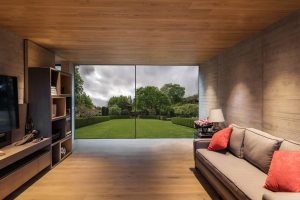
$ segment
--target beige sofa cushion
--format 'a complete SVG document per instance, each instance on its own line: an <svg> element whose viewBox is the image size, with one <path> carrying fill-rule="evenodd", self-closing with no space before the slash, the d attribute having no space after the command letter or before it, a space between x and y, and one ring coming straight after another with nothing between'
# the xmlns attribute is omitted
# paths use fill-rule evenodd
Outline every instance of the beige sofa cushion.
<svg viewBox="0 0 300 200"><path fill-rule="evenodd" d="M263 194L267 194L271 192L263 187L266 179L267 175L245 160L236 157L229 152L225 153L221 153L207 150L208 149L198 149L196 152L196 158L198 159L235 195L237 199L241 199L245 200L249 199L258 200L262 199Z"/></svg>
<svg viewBox="0 0 300 200"><path fill-rule="evenodd" d="M261 200L300 200L300 193L284 192L274 192L266 194L263 195L263 199Z"/></svg>
<svg viewBox="0 0 300 200"><path fill-rule="evenodd" d="M288 140L284 140L281 145L279 149L279 150L294 151L300 151L300 143L298 143L294 141Z"/></svg>
<svg viewBox="0 0 300 200"><path fill-rule="evenodd" d="M229 151L233 153L236 156L240 158L243 158L243 142L246 128L241 127L234 124L231 124L230 127L232 127L233 131L232 131L229 143Z"/></svg>
<svg viewBox="0 0 300 200"><path fill-rule="evenodd" d="M274 151L279 149L281 143L282 143L283 139L281 138L275 137L269 134L256 129L251 128L247 128L245 132L244 143L243 154L244 152L244 158L251 163L260 169L265 173L269 173L268 172Z"/></svg>

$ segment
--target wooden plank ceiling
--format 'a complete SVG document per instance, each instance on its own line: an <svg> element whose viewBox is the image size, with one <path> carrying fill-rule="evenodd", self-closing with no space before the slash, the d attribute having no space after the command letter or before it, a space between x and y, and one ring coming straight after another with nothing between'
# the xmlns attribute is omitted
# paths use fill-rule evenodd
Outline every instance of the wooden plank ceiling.
<svg viewBox="0 0 300 200"><path fill-rule="evenodd" d="M246 38L294 11L300 8L300 0L50 0L46 1L36 0L9 0L0 2L0 26L12 31L25 38L31 39L37 43L53 50L62 57L78 64L171 64L175 65L198 64L203 62L227 48Z"/></svg>

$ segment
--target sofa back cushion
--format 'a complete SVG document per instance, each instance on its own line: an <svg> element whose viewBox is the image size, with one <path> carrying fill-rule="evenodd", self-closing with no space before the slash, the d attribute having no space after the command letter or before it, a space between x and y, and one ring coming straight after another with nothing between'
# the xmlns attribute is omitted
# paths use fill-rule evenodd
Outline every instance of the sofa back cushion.
<svg viewBox="0 0 300 200"><path fill-rule="evenodd" d="M281 145L279 149L279 150L286 151L300 151L300 143L295 142L290 140L284 140Z"/></svg>
<svg viewBox="0 0 300 200"><path fill-rule="evenodd" d="M231 124L230 127L232 127L233 131L232 131L229 143L229 151L236 156L240 158L243 158L243 144L245 132L246 128L238 126L234 124Z"/></svg>
<svg viewBox="0 0 300 200"><path fill-rule="evenodd" d="M282 138L275 137L267 133L251 128L247 128L245 132L244 143L243 153L246 160L254 165L260 169L265 173L268 173L274 151L278 150L283 140Z"/></svg>

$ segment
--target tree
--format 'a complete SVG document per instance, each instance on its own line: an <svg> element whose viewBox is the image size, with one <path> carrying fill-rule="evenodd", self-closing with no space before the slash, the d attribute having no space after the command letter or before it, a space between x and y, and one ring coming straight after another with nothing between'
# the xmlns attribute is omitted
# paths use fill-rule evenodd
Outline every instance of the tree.
<svg viewBox="0 0 300 200"><path fill-rule="evenodd" d="M84 82L81 77L79 71L78 67L75 67L74 75L75 77L75 92L76 98L76 103L78 103L78 99L77 98L81 96L82 95L84 91L83 86Z"/></svg>
<svg viewBox="0 0 300 200"><path fill-rule="evenodd" d="M94 109L94 105L91 99L84 91L83 86L84 82L80 75L78 67L75 67L74 75L75 77L75 96L76 112L76 116L83 117L91 116L93 115L97 115L97 111Z"/></svg>
<svg viewBox="0 0 300 200"><path fill-rule="evenodd" d="M80 105L84 105L86 107L90 109L94 108L94 105L91 99L88 95L85 94L87 93L83 93L79 98L79 103Z"/></svg>
<svg viewBox="0 0 300 200"><path fill-rule="evenodd" d="M124 110L131 111L132 109L132 100L130 96L127 97L122 95L117 97L115 96L111 97L108 102L108 107L110 107L116 105L120 108L121 108L122 112Z"/></svg>
<svg viewBox="0 0 300 200"><path fill-rule="evenodd" d="M198 94L194 94L196 95L189 96L185 98L183 98L183 102L185 103L194 104L198 104L199 100L198 98Z"/></svg>
<svg viewBox="0 0 300 200"><path fill-rule="evenodd" d="M172 104L181 103L184 96L185 92L185 88L180 86L181 85L177 84L167 83L169 84L165 84L161 89L161 92L168 96Z"/></svg>
<svg viewBox="0 0 300 200"><path fill-rule="evenodd" d="M112 105L114 106L109 107L109 115L121 115L121 108L120 108L116 105Z"/></svg>
<svg viewBox="0 0 300 200"><path fill-rule="evenodd" d="M151 114L155 114L153 115L159 114L163 111L168 110L166 109L170 106L170 102L169 98L156 87L152 86L145 86L147 87L142 87L137 89L136 94L137 94L136 99L136 105L138 110L144 113Z"/></svg>
<svg viewBox="0 0 300 200"><path fill-rule="evenodd" d="M109 111L108 108L103 106L101 109L102 115L103 116L108 116Z"/></svg>

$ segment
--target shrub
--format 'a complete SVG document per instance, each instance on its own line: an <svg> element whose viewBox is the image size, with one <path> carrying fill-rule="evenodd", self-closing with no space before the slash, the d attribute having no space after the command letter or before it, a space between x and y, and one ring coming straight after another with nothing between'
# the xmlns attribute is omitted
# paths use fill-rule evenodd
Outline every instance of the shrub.
<svg viewBox="0 0 300 200"><path fill-rule="evenodd" d="M109 121L110 119L110 117L106 116L94 116L96 117L83 118L79 118L75 120L75 127L78 128L94 124L106 121Z"/></svg>
<svg viewBox="0 0 300 200"><path fill-rule="evenodd" d="M116 105L109 107L109 115L121 115L121 108Z"/></svg>
<svg viewBox="0 0 300 200"><path fill-rule="evenodd" d="M193 117L198 115L198 105L196 104L182 104L184 105L173 106L174 112L177 116L189 117Z"/></svg>
<svg viewBox="0 0 300 200"><path fill-rule="evenodd" d="M160 116L160 120L167 120L167 117L165 116Z"/></svg>
<svg viewBox="0 0 300 200"><path fill-rule="evenodd" d="M130 111L127 109L125 109L121 111L121 115L127 116L130 115Z"/></svg>
<svg viewBox="0 0 300 200"><path fill-rule="evenodd" d="M194 121L197 119L193 118L187 118L175 117L171 119L172 123L175 124L185 126L187 127L194 128Z"/></svg>

